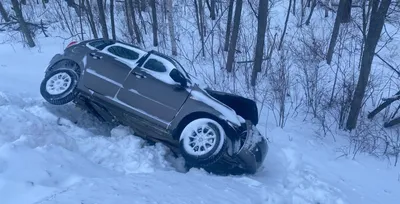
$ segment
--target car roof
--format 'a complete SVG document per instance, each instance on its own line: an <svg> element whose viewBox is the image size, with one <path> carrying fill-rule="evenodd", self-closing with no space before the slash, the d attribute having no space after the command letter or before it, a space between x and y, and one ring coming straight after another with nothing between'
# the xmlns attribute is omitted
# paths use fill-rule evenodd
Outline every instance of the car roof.
<svg viewBox="0 0 400 204"><path fill-rule="evenodd" d="M174 64L178 62L173 58L167 55L152 49L153 50L149 50L149 51L132 44L127 43L117 40L110 39L98 38L99 39L94 39L83 41L81 42L85 44L90 44L96 42L100 43L99 44L95 46L91 45L90 46L94 47L99 50L103 50L106 47L116 44L121 44L126 46L135 48L143 51L148 53L142 58L143 63L148 57L148 56L152 54L158 56L167 60Z"/></svg>

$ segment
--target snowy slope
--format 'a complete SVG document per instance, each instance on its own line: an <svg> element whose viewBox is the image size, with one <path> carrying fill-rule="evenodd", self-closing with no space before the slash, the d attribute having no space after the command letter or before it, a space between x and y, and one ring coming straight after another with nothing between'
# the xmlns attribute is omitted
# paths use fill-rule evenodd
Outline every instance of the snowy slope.
<svg viewBox="0 0 400 204"><path fill-rule="evenodd" d="M374 204L378 203L395 204L400 198L399 168L387 165L385 161L378 161L369 157L361 157L356 161L340 158L335 146L328 146L322 141L315 138L315 125L290 120L284 130L277 128L263 116L259 129L271 139L270 150L262 169L256 175L232 176L221 177L208 174L201 170L193 169L188 172L183 171L181 159L173 158L170 152L161 144L151 145L136 136L128 129L122 126L114 128L105 126L71 105L59 107L49 105L39 96L39 84L43 76L43 70L53 55L63 49L62 41L54 38L40 39L41 48L23 49L18 45L14 45L14 50L8 45L0 45L0 204L100 203L104 204L119 203L255 203L291 203L296 204L321 203L328 204L357 203ZM58 120L59 115L64 119Z"/></svg>

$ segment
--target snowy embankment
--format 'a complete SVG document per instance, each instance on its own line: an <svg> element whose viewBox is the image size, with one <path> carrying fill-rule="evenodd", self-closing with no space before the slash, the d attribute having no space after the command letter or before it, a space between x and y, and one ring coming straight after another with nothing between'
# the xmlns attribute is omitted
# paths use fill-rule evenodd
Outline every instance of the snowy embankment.
<svg viewBox="0 0 400 204"><path fill-rule="evenodd" d="M386 204L397 203L400 197L399 169L367 157L354 161L343 158L335 159L341 155L334 152L335 147L329 146L314 137L313 125L290 121L284 130L277 128L263 117L259 129L271 139L270 149L263 167L256 175L219 177L194 168L185 173L181 158L174 158L167 148L160 144L152 145L137 137L125 127L108 127L71 105L59 107L49 105L39 96L39 84L43 76L43 70L52 56L56 53L62 51L62 43L55 39L50 38L40 41L42 46L40 52L36 49L29 50L20 48L11 49L10 45L0 45L0 204L96 203L175 203L241 203L278 203L309 204L322 203L327 204L356 203L371 204L382 203Z"/></svg>

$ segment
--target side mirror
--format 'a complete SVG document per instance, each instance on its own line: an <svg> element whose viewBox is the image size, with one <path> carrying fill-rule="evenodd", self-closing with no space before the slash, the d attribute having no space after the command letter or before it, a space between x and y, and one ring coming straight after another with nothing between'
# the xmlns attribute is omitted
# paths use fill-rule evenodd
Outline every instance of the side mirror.
<svg viewBox="0 0 400 204"><path fill-rule="evenodd" d="M170 76L175 82L179 83L182 87L186 87L187 85L187 80L182 73L177 70L178 69L173 69L172 71L171 69Z"/></svg>

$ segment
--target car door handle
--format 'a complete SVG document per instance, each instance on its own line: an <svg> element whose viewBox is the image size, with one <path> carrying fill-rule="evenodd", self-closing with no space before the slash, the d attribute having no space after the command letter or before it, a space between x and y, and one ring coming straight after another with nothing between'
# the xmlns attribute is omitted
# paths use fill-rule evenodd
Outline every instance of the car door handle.
<svg viewBox="0 0 400 204"><path fill-rule="evenodd" d="M142 74L137 72L132 72L133 75L137 77L135 78L145 78L147 77Z"/></svg>
<svg viewBox="0 0 400 204"><path fill-rule="evenodd" d="M94 59L102 59L102 56L96 55L96 53L90 53L90 56Z"/></svg>

